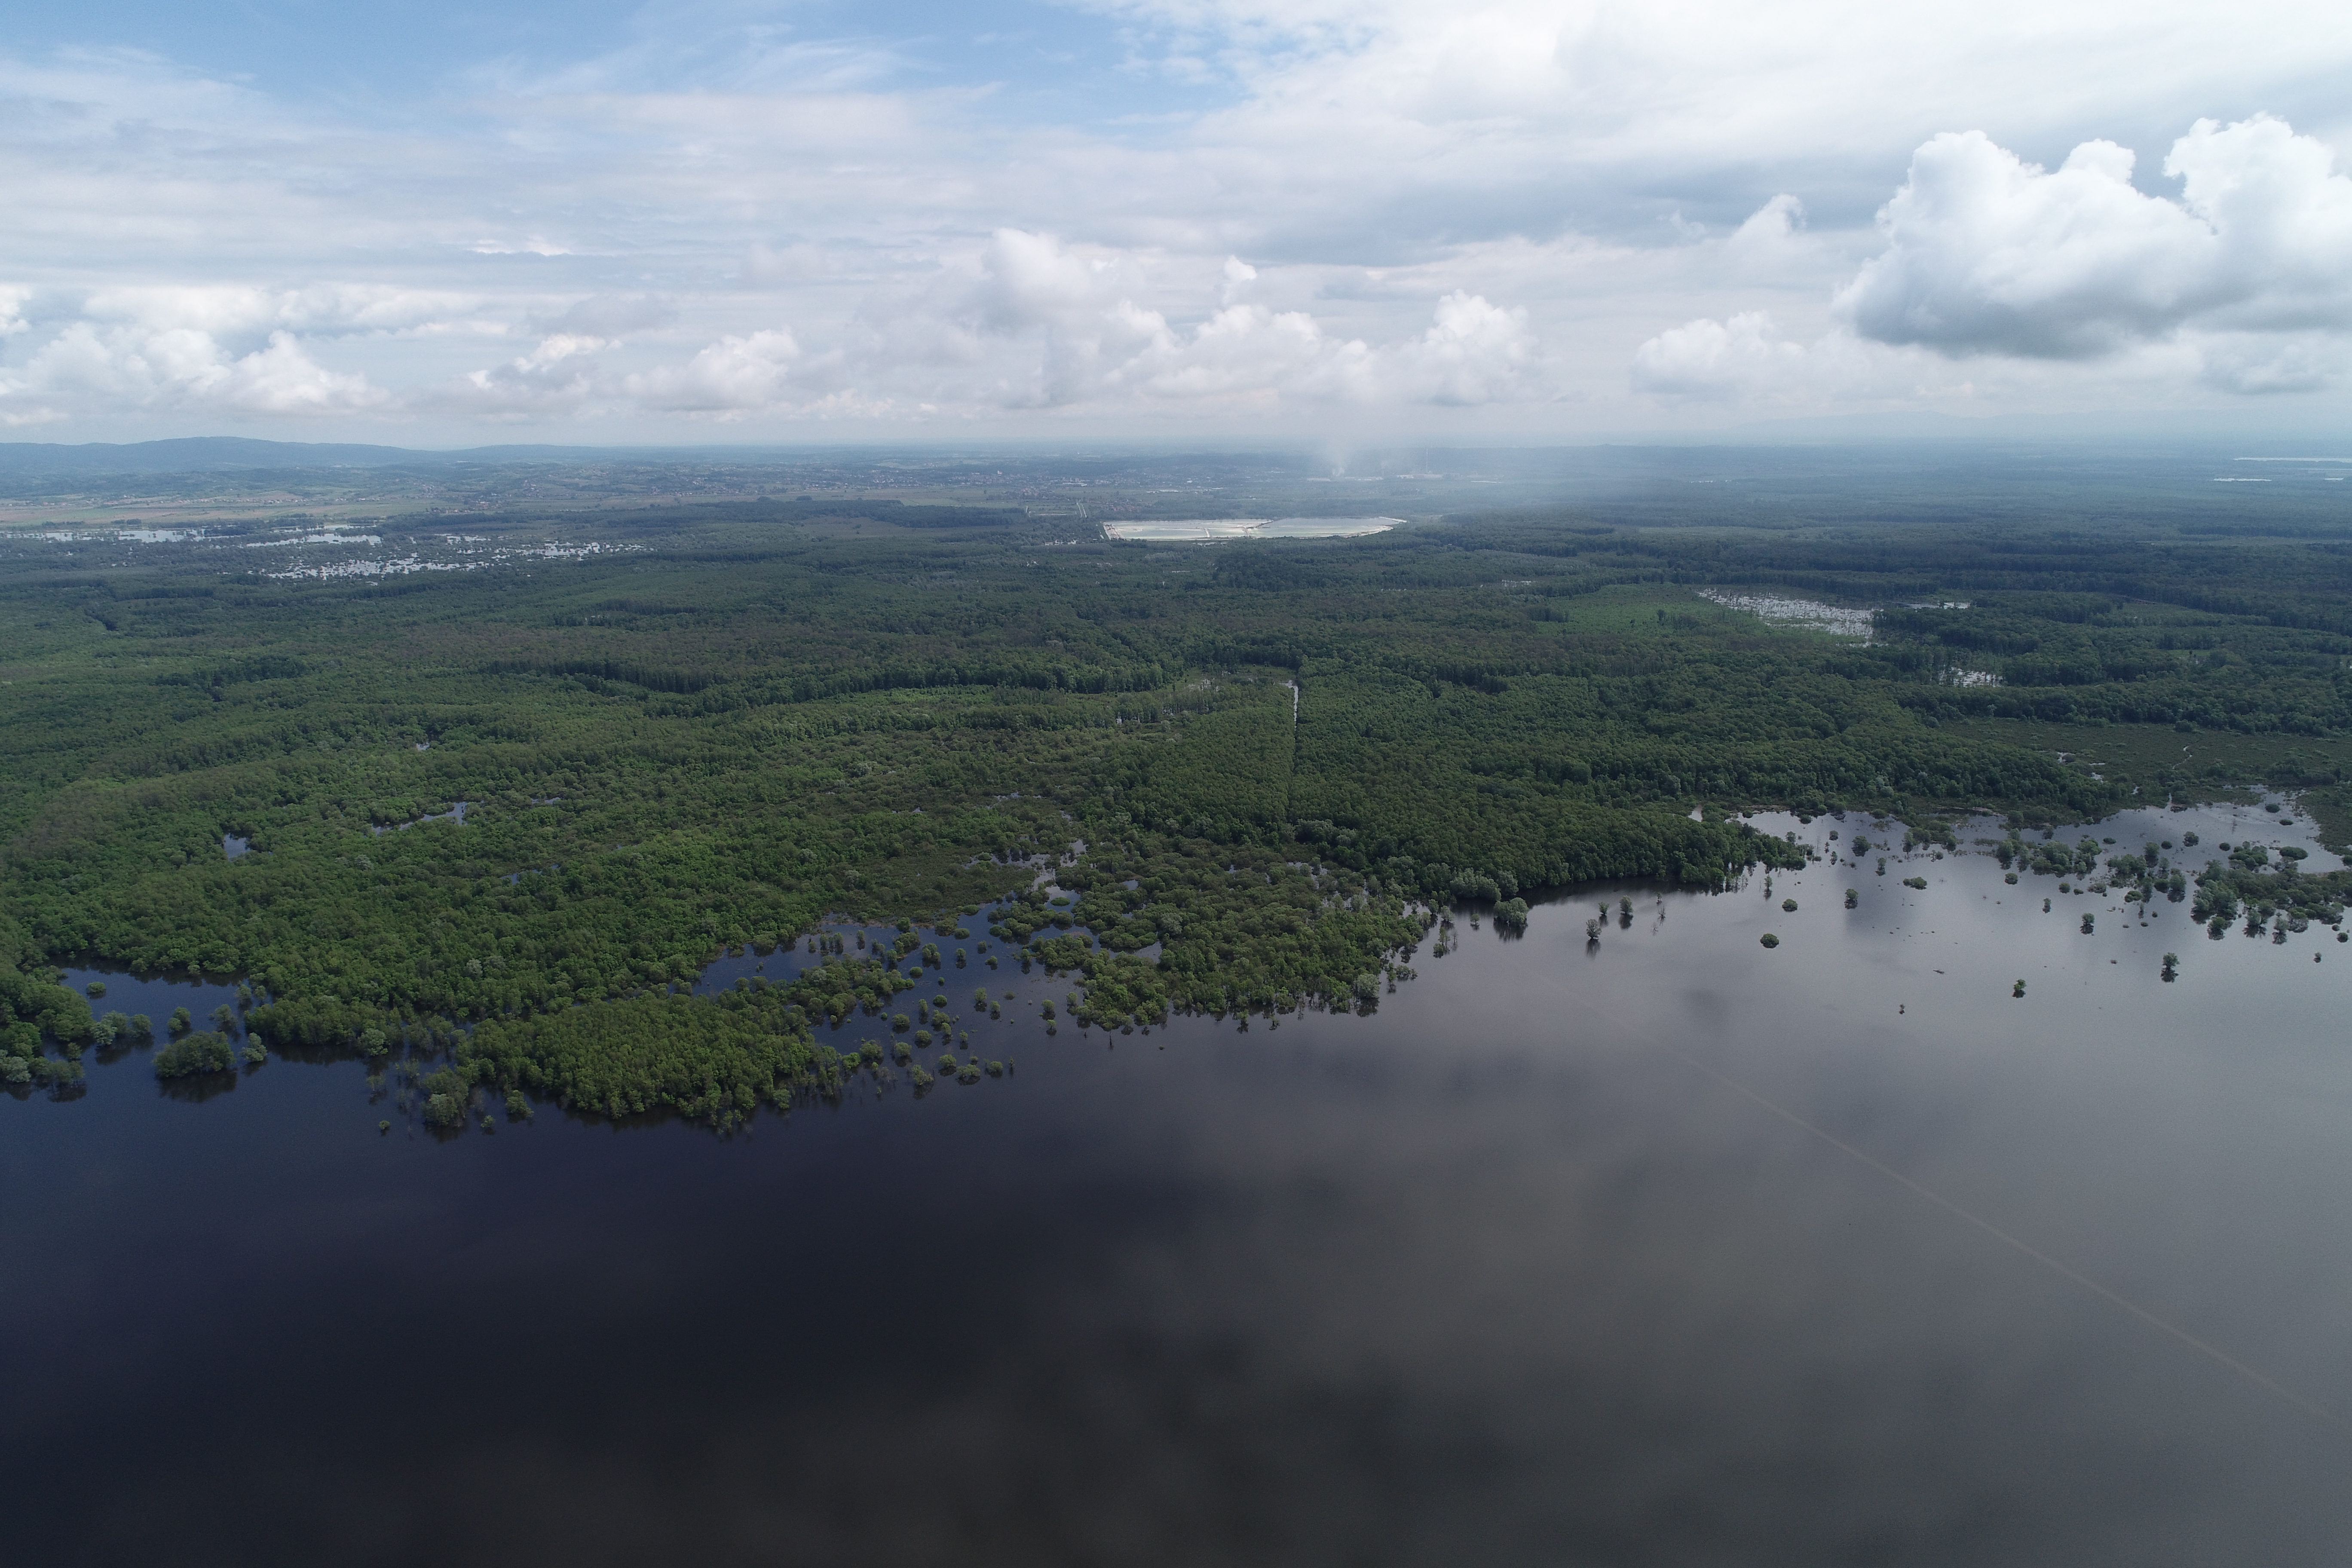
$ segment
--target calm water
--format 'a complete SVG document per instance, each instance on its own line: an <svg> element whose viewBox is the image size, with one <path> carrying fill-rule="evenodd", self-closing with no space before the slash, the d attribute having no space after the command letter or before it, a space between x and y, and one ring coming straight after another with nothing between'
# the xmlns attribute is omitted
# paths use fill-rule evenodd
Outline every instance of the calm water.
<svg viewBox="0 0 2352 1568"><path fill-rule="evenodd" d="M1536 910L1524 940L1468 928L1376 1015L1043 1037L1033 1003L1069 987L999 970L992 987L1024 992L974 1042L1014 1075L767 1118L731 1142L677 1125L580 1124L553 1110L488 1135L381 1137L360 1067L274 1061L203 1104L162 1096L140 1051L92 1070L80 1100L0 1102L0 1330L11 1350L0 1427L9 1562L51 1563L2336 1563L2352 1534L2352 1435L2056 1270L2062 1265L2326 1411L2352 1414L2352 951L2327 933L2211 942L2171 904L2144 929L2113 901L2004 883L1989 858L1821 867L1715 898L1628 887L1635 918L1588 951L1582 929L1603 889ZM2125 848L2148 837L2290 840L2301 830L2204 812L2105 824ZM1920 1195L1874 1161L2042 1255L2044 1262ZM962 1004L980 976L950 968L940 989Z"/></svg>
<svg viewBox="0 0 2352 1568"><path fill-rule="evenodd" d="M1364 516L1265 519L1202 519L1137 521L1104 524L1105 532L1113 539L1162 542L1223 541L1247 539L1297 539L1364 536L1399 527L1403 520L1391 517Z"/></svg>

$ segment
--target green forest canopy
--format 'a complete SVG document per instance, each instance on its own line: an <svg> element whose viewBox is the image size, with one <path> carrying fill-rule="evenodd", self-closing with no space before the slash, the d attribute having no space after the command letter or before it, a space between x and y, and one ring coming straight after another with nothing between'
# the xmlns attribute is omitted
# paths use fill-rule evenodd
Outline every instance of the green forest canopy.
<svg viewBox="0 0 2352 1568"><path fill-rule="evenodd" d="M44 966L71 956L251 976L268 997L252 1027L288 1043L375 1049L423 1028L477 1024L478 1080L552 1092L575 1080L588 1104L727 1107L825 1080L816 1034L889 998L887 968L745 1011L663 995L726 947L793 941L830 913L953 922L996 900L999 930L1084 977L1082 1010L1110 1017L1356 1001L1419 940L1415 900L1633 876L1709 887L1791 851L1738 823L1744 806L1864 807L1912 819L1983 806L2031 822L2083 819L2263 765L2278 782L2333 786L2352 721L2352 548L2336 540L2128 539L2118 530L1923 524L1778 532L1597 525L1583 513L1465 517L1357 540L1190 547L1118 544L977 509L845 525L803 507L736 505L571 520L615 547L590 559L378 579L279 582L222 574L215 555L163 548L97 573L24 552L0 593L7 749L0 763L1 1026L71 1052L75 1029ZM1870 643L1774 626L1696 595L1727 584L1880 606ZM1029 893L1040 863L1084 843L1060 885L1087 893L1088 943ZM2046 744L2051 730L2168 739L2093 773ZM467 519L476 534L534 537L547 518Z"/></svg>

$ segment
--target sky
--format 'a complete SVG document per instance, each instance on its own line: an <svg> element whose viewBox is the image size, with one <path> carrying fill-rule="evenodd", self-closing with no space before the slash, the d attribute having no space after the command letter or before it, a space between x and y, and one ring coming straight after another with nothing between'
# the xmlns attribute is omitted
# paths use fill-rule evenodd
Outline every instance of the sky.
<svg viewBox="0 0 2352 1568"><path fill-rule="evenodd" d="M72 442L217 434L415 445L1274 438L1556 443L1861 416L2082 418L2352 433L2352 6L2284 3L1977 4L1313 0L930 0L411 5L16 0L0 49L0 439Z"/></svg>

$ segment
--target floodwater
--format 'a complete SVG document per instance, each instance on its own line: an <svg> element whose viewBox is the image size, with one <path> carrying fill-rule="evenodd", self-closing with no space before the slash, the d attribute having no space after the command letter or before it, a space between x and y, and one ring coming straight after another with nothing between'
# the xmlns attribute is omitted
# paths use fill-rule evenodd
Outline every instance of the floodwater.
<svg viewBox="0 0 2352 1568"><path fill-rule="evenodd" d="M1867 640L1873 630L1874 611L1867 607L1843 606L1781 594L1710 589L1696 590L1695 596L1735 610L1751 614L1768 622Z"/></svg>
<svg viewBox="0 0 2352 1568"><path fill-rule="evenodd" d="M0 1102L0 1332L12 1352L0 1431L10 1562L751 1563L2337 1563L2352 1533L2352 950L2328 932L2213 940L2166 902L2145 926L2117 900L1925 853L1788 874L1716 897L1612 885L1538 905L1520 939L1467 922L1370 1017L1326 1015L1044 1036L1033 1004L1070 987L1009 964L988 978L1020 994L974 1048L1017 1063L1009 1076L767 1117L730 1141L679 1124L536 1120L436 1142L369 1097L359 1066L272 1061L204 1104L162 1095L139 1053L91 1069L81 1099ZM2292 842L2308 827L2207 811L2130 814L2090 831L2133 849L2148 838ZM1758 819L1820 844L1869 823Z"/></svg>

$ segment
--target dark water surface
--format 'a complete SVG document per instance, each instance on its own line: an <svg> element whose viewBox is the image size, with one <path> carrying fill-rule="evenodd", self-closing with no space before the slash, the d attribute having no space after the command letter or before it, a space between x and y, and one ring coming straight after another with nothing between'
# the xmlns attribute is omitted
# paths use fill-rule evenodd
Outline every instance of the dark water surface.
<svg viewBox="0 0 2352 1568"><path fill-rule="evenodd" d="M2352 1414L2352 951L2326 932L2212 942L2173 904L2143 927L2113 898L2060 896L2048 877L2006 886L1990 858L1920 857L1864 868L1825 865L1717 898L1628 888L1636 913L1589 952L1582 928L1602 889L1536 910L1524 940L1468 928L1374 1016L1043 1037L1033 1003L1067 984L989 973L995 990L1027 988L979 1048L1017 1058L1013 1076L760 1119L747 1136L538 1118L449 1140L377 1131L361 1067L273 1061L204 1104L163 1096L139 1052L92 1069L80 1100L0 1102L0 1459L9 1563L2341 1563L2352 1534L2352 1433L2292 1401ZM2104 824L2127 849L2152 837L2290 840L2305 829L2203 811ZM1867 1162L1877 1161L2051 1261L1943 1209ZM2196 1341L2193 1345L2061 1274L2054 1261ZM940 987L961 1005L982 976L949 969Z"/></svg>

